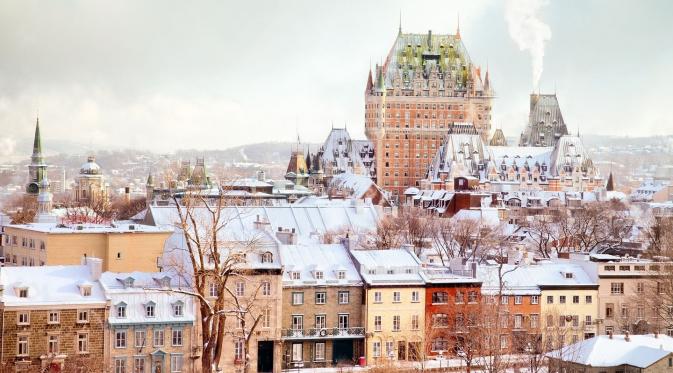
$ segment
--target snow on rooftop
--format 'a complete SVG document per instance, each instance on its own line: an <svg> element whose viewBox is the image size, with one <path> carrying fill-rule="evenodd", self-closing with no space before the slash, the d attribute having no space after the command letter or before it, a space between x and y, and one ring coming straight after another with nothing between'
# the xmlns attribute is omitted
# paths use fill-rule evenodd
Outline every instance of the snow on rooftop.
<svg viewBox="0 0 673 373"><path fill-rule="evenodd" d="M1 267L0 272L0 283L3 287L2 300L5 306L20 306L79 305L88 304L94 306L102 306L106 304L106 298L101 286L92 275L88 265L68 265L66 266L46 266L32 267L28 266L14 267ZM91 286L91 296L84 296L79 286ZM19 297L19 288L28 289L27 297Z"/></svg>
<svg viewBox="0 0 673 373"><path fill-rule="evenodd" d="M351 260L346 247L340 244L319 244L317 245L282 245L280 249L281 261L286 269L283 275L283 286L346 286L362 285L362 281L354 264ZM298 272L300 279L293 281L292 274ZM343 278L339 278L339 272L343 273Z"/></svg>
<svg viewBox="0 0 673 373"><path fill-rule="evenodd" d="M26 224L13 224L8 227L28 230L37 232L53 234L94 233L166 233L171 231L164 228L153 226L140 224L130 223L100 224L87 223L83 224L70 224L48 223L30 223Z"/></svg>
<svg viewBox="0 0 673 373"><path fill-rule="evenodd" d="M413 284L424 285L424 280L420 273L421 269L421 261L416 255L405 249L390 249L388 250L355 250L351 251L352 255L360 266L360 273L365 282L372 285L409 284Z"/></svg>
<svg viewBox="0 0 673 373"><path fill-rule="evenodd" d="M606 335L597 336L574 344L559 350L552 351L547 356L574 362L578 364L596 367L615 367L623 365L628 365L640 368L645 368L650 366L673 352L673 338L666 335L648 335L630 335L627 342L625 335L615 335L611 338Z"/></svg>

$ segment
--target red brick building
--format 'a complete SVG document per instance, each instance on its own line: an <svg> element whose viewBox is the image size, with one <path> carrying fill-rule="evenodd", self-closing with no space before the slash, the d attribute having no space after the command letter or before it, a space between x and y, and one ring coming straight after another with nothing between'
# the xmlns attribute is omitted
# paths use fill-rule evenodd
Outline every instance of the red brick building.
<svg viewBox="0 0 673 373"><path fill-rule="evenodd" d="M493 95L487 70L482 80L481 68L473 64L462 41L459 30L453 35L413 34L402 33L401 28L383 66L376 66L375 79L370 71L365 92L365 126L367 138L373 143L376 153L377 183L384 188L399 196L408 187L417 185L417 181L426 176L427 168L443 140L449 125L456 122L472 122L485 142L491 127L491 102Z"/></svg>
<svg viewBox="0 0 673 373"><path fill-rule="evenodd" d="M426 283L425 310L426 328L425 338L426 355L430 357L440 355L447 356L455 353L464 338L461 334L462 326L478 322L473 317L478 314L481 307L481 281L471 276L463 276L452 273L444 268L435 270L431 269L424 271Z"/></svg>

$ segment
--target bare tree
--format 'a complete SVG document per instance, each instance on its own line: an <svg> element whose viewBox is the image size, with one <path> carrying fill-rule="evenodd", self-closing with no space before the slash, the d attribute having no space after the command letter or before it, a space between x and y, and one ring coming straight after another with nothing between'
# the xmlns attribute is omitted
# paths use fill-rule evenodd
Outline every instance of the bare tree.
<svg viewBox="0 0 673 373"><path fill-rule="evenodd" d="M183 246L172 248L175 262L171 266L191 284L191 290L181 292L195 297L200 312L202 352L201 363L203 372L217 372L225 347L225 334L231 329L235 330L234 337L244 339L244 351L241 351L243 370L247 372L249 368L249 341L264 315L261 305L255 304L262 283L253 284L252 291L241 292L240 288L233 288L239 281L250 284L253 272L246 266L248 255L259 252L260 238L256 236L226 240L221 238L237 217L233 214L227 214L222 205L222 199L216 199L214 206L211 199L194 192L186 194L181 198L173 197L179 219L176 223L176 227L183 236ZM235 325L226 324L228 318L234 319Z"/></svg>

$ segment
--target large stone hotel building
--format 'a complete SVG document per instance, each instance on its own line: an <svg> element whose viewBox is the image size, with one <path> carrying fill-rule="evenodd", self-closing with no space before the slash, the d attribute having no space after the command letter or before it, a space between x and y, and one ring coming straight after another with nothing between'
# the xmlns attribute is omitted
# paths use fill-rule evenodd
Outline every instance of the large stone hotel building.
<svg viewBox="0 0 673 373"><path fill-rule="evenodd" d="M376 65L375 78L370 71L365 92L365 112L366 134L375 147L376 155L377 183L398 196L409 186L415 186L419 179L423 178L431 161L442 142L450 124L456 122L472 122L483 139L487 140L491 126L491 102L493 95L487 70L482 80L481 68L473 64L461 39L459 29L455 35L420 34L402 33L401 27L394 44L382 66Z"/></svg>

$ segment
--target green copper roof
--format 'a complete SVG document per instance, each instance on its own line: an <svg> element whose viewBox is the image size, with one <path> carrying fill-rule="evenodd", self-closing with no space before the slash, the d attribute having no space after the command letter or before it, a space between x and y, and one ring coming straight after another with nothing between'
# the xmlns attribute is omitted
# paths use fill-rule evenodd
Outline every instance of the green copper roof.
<svg viewBox="0 0 673 373"><path fill-rule="evenodd" d="M42 154L41 139L39 125L39 118L37 118L35 131L34 140L33 150L33 154Z"/></svg>

